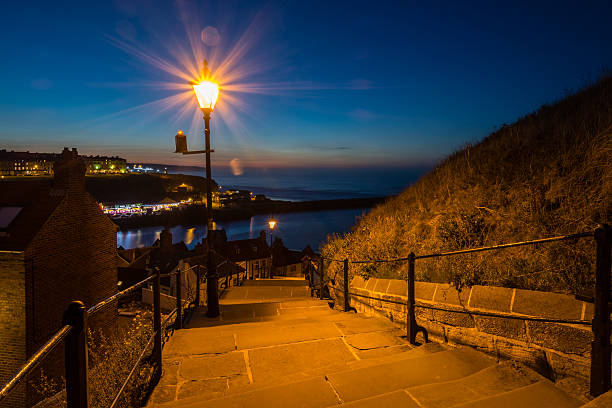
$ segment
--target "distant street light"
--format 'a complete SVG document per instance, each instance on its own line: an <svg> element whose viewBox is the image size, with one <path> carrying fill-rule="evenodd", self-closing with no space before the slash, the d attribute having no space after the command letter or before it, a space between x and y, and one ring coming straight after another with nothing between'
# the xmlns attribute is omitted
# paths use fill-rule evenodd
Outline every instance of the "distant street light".
<svg viewBox="0 0 612 408"><path fill-rule="evenodd" d="M270 272L269 274L270 280L273 276L273 267L274 269L273 262L273 256L272 252L273 240L273 230L277 223L274 219L270 219L268 222L269 227L270 231L270 264L271 262L270 268Z"/></svg>
<svg viewBox="0 0 612 408"><path fill-rule="evenodd" d="M193 82L192 85L197 101L203 113L205 125L204 133L205 137L205 151L188 151L187 147L186 136L180 130L175 137L176 147L176 153L189 154L206 153L206 175L207 181L206 204L207 226L206 268L207 288L207 317L217 317L219 313L218 284L218 278L216 268L216 264L213 259L214 231L212 212L212 188L211 165L210 153L215 151L210 149L210 118L219 94L219 85L210 80L210 73L207 66L207 62L205 59L201 76L198 81ZM200 278L198 277L196 293L196 305L199 306L199 282Z"/></svg>
<svg viewBox="0 0 612 408"><path fill-rule="evenodd" d="M270 243L271 247L273 243L273 235L272 237L273 230L275 227L277 223L274 219L272 219L268 221L270 232Z"/></svg>

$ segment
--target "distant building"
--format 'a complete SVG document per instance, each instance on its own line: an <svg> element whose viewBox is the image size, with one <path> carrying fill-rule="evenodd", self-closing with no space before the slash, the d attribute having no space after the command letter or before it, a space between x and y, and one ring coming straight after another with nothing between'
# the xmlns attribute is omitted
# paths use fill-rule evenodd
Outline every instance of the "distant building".
<svg viewBox="0 0 612 408"><path fill-rule="evenodd" d="M272 248L272 254L273 276L294 277L303 277L304 275L302 258L303 256L303 251L294 251L286 248L280 238L275 238Z"/></svg>
<svg viewBox="0 0 612 408"><path fill-rule="evenodd" d="M0 152L0 176L48 176L53 174L53 163L61 159L61 155L52 153L37 153L8 151L3 148ZM121 174L126 172L126 160L118 157L96 156L79 156L84 160L87 175L102 174Z"/></svg>
<svg viewBox="0 0 612 408"><path fill-rule="evenodd" d="M58 159L53 160L54 181L36 180L24 182L6 182L1 186L0 203L0 294L0 332L3 336L0 351L0 384L6 383L27 359L61 327L63 313L70 302L80 299L89 307L115 293L117 287L116 248L116 225L103 213L98 204L85 190L85 161L73 150L64 149ZM59 347L40 364L46 375L58 379L63 375L63 348ZM117 311L115 303L89 317L90 327L114 329ZM15 390L4 407L22 407L35 402L37 396L29 384ZM31 379L38 378L35 371Z"/></svg>
<svg viewBox="0 0 612 408"><path fill-rule="evenodd" d="M217 230L215 233L214 249L217 253L245 270L247 279L266 278L270 276L271 261L270 250L265 237L265 232L261 232L258 238L228 241L224 230ZM203 253L205 251L206 239L196 247L196 251Z"/></svg>
<svg viewBox="0 0 612 408"><path fill-rule="evenodd" d="M242 205L249 204L254 200L253 193L247 190L228 190L221 193L220 192L218 198L220 206L225 207L238 207ZM260 198L261 200L266 198Z"/></svg>
<svg viewBox="0 0 612 408"><path fill-rule="evenodd" d="M82 156L87 166L87 174L91 175L98 174L121 174L126 173L126 160L122 158L118 157L98 156Z"/></svg>

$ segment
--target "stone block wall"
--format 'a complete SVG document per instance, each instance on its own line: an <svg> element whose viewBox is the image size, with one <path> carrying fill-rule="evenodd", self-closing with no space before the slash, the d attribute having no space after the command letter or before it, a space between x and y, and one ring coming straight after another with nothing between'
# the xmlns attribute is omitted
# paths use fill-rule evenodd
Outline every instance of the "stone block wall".
<svg viewBox="0 0 612 408"><path fill-rule="evenodd" d="M443 311L416 307L417 323L427 329L430 338L442 342L469 345L494 356L521 361L552 380L568 376L589 378L592 333L590 325L539 322L497 317L479 316L468 312L502 312L517 316L532 316L549 318L591 320L593 316L593 305L577 300L572 296L560 294L489 286L475 286L458 291L452 285L423 282L415 282L415 295L417 304L443 307L452 311ZM356 294L350 297L350 304L360 313L384 316L405 329L406 317L407 285L405 281L373 278L368 280L356 276L351 283L350 292ZM332 296L338 297L336 304L343 305L342 290L331 290ZM392 300L403 304L389 303L356 295Z"/></svg>
<svg viewBox="0 0 612 408"><path fill-rule="evenodd" d="M24 256L23 252L0 252L0 383L0 387L10 380L26 359L26 327L25 322L26 318L25 297L25 277ZM17 387L7 399L0 404L2 408L25 406L25 387Z"/></svg>

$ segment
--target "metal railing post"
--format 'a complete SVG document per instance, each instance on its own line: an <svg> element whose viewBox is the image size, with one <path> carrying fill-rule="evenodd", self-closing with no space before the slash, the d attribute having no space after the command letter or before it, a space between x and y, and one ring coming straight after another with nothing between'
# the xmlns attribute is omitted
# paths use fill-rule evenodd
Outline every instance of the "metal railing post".
<svg viewBox="0 0 612 408"><path fill-rule="evenodd" d="M611 388L611 350L610 337L611 331L609 306L611 282L610 283L612 230L609 225L599 225L594 234L596 245L596 257L594 315L592 322L593 340L591 346L591 361L590 394L595 397L604 393Z"/></svg>
<svg viewBox="0 0 612 408"><path fill-rule="evenodd" d="M66 399L68 408L88 408L89 401L88 396L88 362L87 339L87 310L84 304L79 301L74 301L68 307L63 315L63 325L71 325L71 329L65 340L65 367L66 389Z"/></svg>
<svg viewBox="0 0 612 408"><path fill-rule="evenodd" d="M348 259L344 259L344 268L343 272L344 283L343 287L344 295L344 311L347 312L351 310L350 306L349 291L349 266Z"/></svg>
<svg viewBox="0 0 612 408"><path fill-rule="evenodd" d="M308 260L308 266L309 278L310 296L313 297L314 295L314 275L313 277L314 272L314 268L312 264L312 261L309 257Z"/></svg>
<svg viewBox="0 0 612 408"><path fill-rule="evenodd" d="M321 257L319 273L319 277L320 281L319 284L320 288L319 293L319 299L323 300L324 282L324 261L323 257Z"/></svg>
<svg viewBox="0 0 612 408"><path fill-rule="evenodd" d="M175 329L182 329L182 295L181 291L182 287L182 282L181 271L179 267L176 276L176 303L177 313L175 323Z"/></svg>
<svg viewBox="0 0 612 408"><path fill-rule="evenodd" d="M161 320L160 277L160 273L159 268L155 270L153 302L154 306L153 321L154 331L154 335L153 360L156 365L153 377L153 381L156 385L161 378L162 364L162 339Z"/></svg>
<svg viewBox="0 0 612 408"><path fill-rule="evenodd" d="M407 337L410 343L414 345L416 343L417 327L415 316L415 255L412 251L408 257L408 266L407 289L407 315L406 319L407 325Z"/></svg>
<svg viewBox="0 0 612 408"><path fill-rule="evenodd" d="M201 273L201 265L197 264L196 275L196 289L195 302L195 306L198 307L200 306L200 293L201 287L200 289Z"/></svg>

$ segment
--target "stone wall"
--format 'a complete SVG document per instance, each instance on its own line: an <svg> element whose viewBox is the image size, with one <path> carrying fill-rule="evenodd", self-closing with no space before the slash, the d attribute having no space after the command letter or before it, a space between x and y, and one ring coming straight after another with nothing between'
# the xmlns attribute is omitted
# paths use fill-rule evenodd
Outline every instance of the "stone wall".
<svg viewBox="0 0 612 408"><path fill-rule="evenodd" d="M567 324L538 322L498 317L489 317L451 311L441 311L416 307L417 323L426 328L431 339L443 342L469 345L494 356L520 361L553 380L567 376L588 378L590 367L590 346L592 334L590 325ZM591 320L593 316L593 305L580 301L569 295L489 286L474 286L458 292L452 285L423 282L415 282L415 295L417 304L433 305L463 311L503 312L516 316L532 316L549 318ZM355 294L396 301L403 304L389 303L357 296L350 296L350 304L360 313L384 316L405 328L406 318L407 283L401 280L373 279L366 280L356 276L351 283L350 292ZM342 292L332 289L332 296L338 295L338 305L343 305Z"/></svg>
<svg viewBox="0 0 612 408"><path fill-rule="evenodd" d="M25 277L24 256L23 252L0 252L0 358L0 388L9 381L26 360L26 327L25 322L26 318L25 297ZM0 404L1 408L23 406L25 403L25 387L17 387L7 399Z"/></svg>

